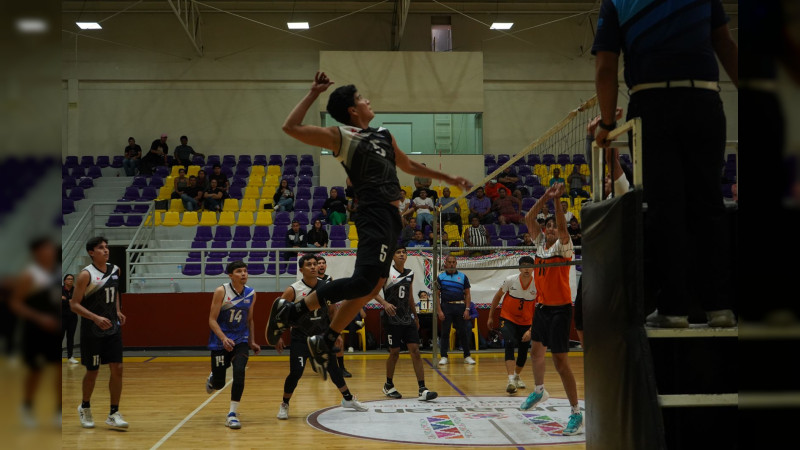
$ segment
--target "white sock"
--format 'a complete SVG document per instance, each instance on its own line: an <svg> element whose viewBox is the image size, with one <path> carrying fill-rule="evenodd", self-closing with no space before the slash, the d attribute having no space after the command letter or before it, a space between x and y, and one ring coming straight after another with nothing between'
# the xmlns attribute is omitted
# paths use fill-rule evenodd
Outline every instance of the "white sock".
<svg viewBox="0 0 800 450"><path fill-rule="evenodd" d="M544 386L543 384L541 385L536 385L535 390L536 393L542 393L544 390Z"/></svg>
<svg viewBox="0 0 800 450"><path fill-rule="evenodd" d="M508 375L509 382L513 382L514 381L516 376L514 375Z"/></svg>
<svg viewBox="0 0 800 450"><path fill-rule="evenodd" d="M572 408L572 413L575 414L579 414L581 413L579 405L574 405L570 408Z"/></svg>
<svg viewBox="0 0 800 450"><path fill-rule="evenodd" d="M235 401L231 401L230 404L230 412L239 414L238 413L238 410L239 402Z"/></svg>

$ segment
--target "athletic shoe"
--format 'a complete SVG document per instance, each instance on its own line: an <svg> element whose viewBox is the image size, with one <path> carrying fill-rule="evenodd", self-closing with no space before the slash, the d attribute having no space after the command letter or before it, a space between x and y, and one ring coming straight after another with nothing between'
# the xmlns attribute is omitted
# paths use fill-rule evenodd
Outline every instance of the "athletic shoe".
<svg viewBox="0 0 800 450"><path fill-rule="evenodd" d="M230 412L227 417L226 420L226 426L232 429L239 429L241 428L241 424L238 419L237 414L234 412Z"/></svg>
<svg viewBox="0 0 800 450"><path fill-rule="evenodd" d="M265 335L267 341L269 345L275 346L282 333L290 326L289 319L290 310L293 306L292 302L279 298L274 301L271 308Z"/></svg>
<svg viewBox="0 0 800 450"><path fill-rule="evenodd" d="M516 384L514 381L515 380L509 380L506 388L506 392L510 394L516 393L517 389Z"/></svg>
<svg viewBox="0 0 800 450"><path fill-rule="evenodd" d="M323 380L327 380L327 371L328 363L332 357L335 357L325 341L322 335L316 335L307 338L307 343L311 356L310 361L313 369Z"/></svg>
<svg viewBox="0 0 800 450"><path fill-rule="evenodd" d="M72 357L68 359L68 362L72 364L78 364L79 362L78 360L73 357Z"/></svg>
<svg viewBox="0 0 800 450"><path fill-rule="evenodd" d="M581 413L574 413L569 416L569 420L567 426L562 430L562 435L572 436L578 434L583 433L583 417Z"/></svg>
<svg viewBox="0 0 800 450"><path fill-rule="evenodd" d="M382 391L386 396L394 399L398 399L402 398L402 396L396 389L393 385L385 384L384 385Z"/></svg>
<svg viewBox="0 0 800 450"><path fill-rule="evenodd" d="M723 310L711 311L706 313L708 326L711 327L722 327L727 328L734 327L738 324L732 310L728 309Z"/></svg>
<svg viewBox="0 0 800 450"><path fill-rule="evenodd" d="M689 328L688 316L677 316L663 315L659 314L658 309L646 317L646 325L658 328Z"/></svg>
<svg viewBox="0 0 800 450"><path fill-rule="evenodd" d="M108 416L105 422L108 425L117 428L127 429L129 425L123 418L120 412L118 411Z"/></svg>
<svg viewBox="0 0 800 450"><path fill-rule="evenodd" d="M281 420L287 420L289 417L289 404L282 402L280 406L279 413L277 414L277 418Z"/></svg>
<svg viewBox="0 0 800 450"><path fill-rule="evenodd" d="M213 377L213 373L208 376L205 387L207 394L209 394L213 393L215 389L213 387L212 381Z"/></svg>
<svg viewBox="0 0 800 450"><path fill-rule="evenodd" d="M342 376L345 378L351 378L352 376L352 374L344 368L341 369L342 373Z"/></svg>
<svg viewBox="0 0 800 450"><path fill-rule="evenodd" d="M441 365L447 365L448 363L448 359L447 357L443 357L439 360L438 364Z"/></svg>
<svg viewBox="0 0 800 450"><path fill-rule="evenodd" d="M353 353L354 352L354 348L352 346L347 348L349 349L347 350L349 353Z"/></svg>
<svg viewBox="0 0 800 450"><path fill-rule="evenodd" d="M433 391L428 390L426 387L423 387L419 389L419 393L418 400L423 401L429 401L434 399L438 397L438 393Z"/></svg>
<svg viewBox="0 0 800 450"><path fill-rule="evenodd" d="M526 387L525 383L522 381L519 375L515 375L514 381L517 388L521 389L525 389Z"/></svg>
<svg viewBox="0 0 800 450"><path fill-rule="evenodd" d="M535 391L531 393L521 405L519 410L528 410L532 408L538 404L545 401L549 399L549 394L545 389L540 393Z"/></svg>
<svg viewBox="0 0 800 450"><path fill-rule="evenodd" d="M356 396L353 396L352 400L347 401L343 398L340 405L344 408L350 408L359 411L364 412L370 409L359 402Z"/></svg>
<svg viewBox="0 0 800 450"><path fill-rule="evenodd" d="M94 423L92 413L90 408L82 408L79 404L78 410L81 426L84 428L94 428Z"/></svg>
<svg viewBox="0 0 800 450"><path fill-rule="evenodd" d="M470 356L468 356L464 358L464 363L467 364L472 365L476 364L476 361Z"/></svg>

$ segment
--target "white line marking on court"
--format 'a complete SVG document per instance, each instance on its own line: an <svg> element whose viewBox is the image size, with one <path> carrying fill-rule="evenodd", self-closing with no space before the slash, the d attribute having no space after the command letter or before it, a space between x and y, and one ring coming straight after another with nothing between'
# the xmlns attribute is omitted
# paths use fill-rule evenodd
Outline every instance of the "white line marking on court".
<svg viewBox="0 0 800 450"><path fill-rule="evenodd" d="M222 389L218 390L199 406L180 422L171 430L159 441L150 449L152 450L157 449L165 442L187 422L195 415L201 410L226 388L232 383L233 379L230 379L225 385Z"/></svg>

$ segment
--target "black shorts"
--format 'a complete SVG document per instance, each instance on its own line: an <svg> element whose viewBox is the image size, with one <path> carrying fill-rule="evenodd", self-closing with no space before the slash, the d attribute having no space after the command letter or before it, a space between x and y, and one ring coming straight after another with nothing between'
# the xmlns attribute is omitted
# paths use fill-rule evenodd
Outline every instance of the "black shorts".
<svg viewBox="0 0 800 450"><path fill-rule="evenodd" d="M222 371L222 377L224 378L224 373L231 365L233 358L240 355L249 358L249 344L245 342L246 343L239 343L235 345L232 351L223 350L211 350L211 368L216 377L218 372Z"/></svg>
<svg viewBox="0 0 800 450"><path fill-rule="evenodd" d="M28 366L33 369L39 369L46 363L58 363L61 359L61 349L59 335L45 331L32 323L26 322L23 329L22 342L23 359Z"/></svg>
<svg viewBox="0 0 800 450"><path fill-rule="evenodd" d="M108 336L100 337L96 337L87 332L81 334L81 363L89 370L98 370L101 364L118 363L122 363L123 346L122 343L121 332Z"/></svg>
<svg viewBox="0 0 800 450"><path fill-rule="evenodd" d="M389 344L390 348L400 348L404 342L407 346L409 344L418 344L420 343L418 330L415 322L409 325L400 325L387 323L386 329L387 333L387 341Z"/></svg>
<svg viewBox="0 0 800 450"><path fill-rule="evenodd" d="M367 266L380 268L380 277L388 277L389 270L402 228L402 223L398 208L390 204L376 203L360 209L355 221L358 237L358 245L355 266Z"/></svg>
<svg viewBox="0 0 800 450"><path fill-rule="evenodd" d="M583 322L582 299L582 275L578 282L577 290L575 299L574 310L574 316L575 326L576 330L583 331Z"/></svg>
<svg viewBox="0 0 800 450"><path fill-rule="evenodd" d="M568 304L556 306L547 306L539 303L536 308L533 321L532 338L532 342L541 342L544 346L549 348L552 353L567 353L569 349L569 343L572 314L572 304Z"/></svg>
<svg viewBox="0 0 800 450"><path fill-rule="evenodd" d="M500 322L500 326L504 341L506 345L511 344L511 346L519 346L520 349L524 348L525 350L530 345L530 341L524 343L522 340L523 335L530 329L530 325L520 325L501 317Z"/></svg>

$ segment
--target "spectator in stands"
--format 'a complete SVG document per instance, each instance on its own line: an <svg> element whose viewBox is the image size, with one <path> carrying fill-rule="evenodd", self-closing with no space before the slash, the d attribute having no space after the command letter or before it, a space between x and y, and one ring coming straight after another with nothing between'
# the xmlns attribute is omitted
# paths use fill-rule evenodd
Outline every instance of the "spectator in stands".
<svg viewBox="0 0 800 450"><path fill-rule="evenodd" d="M174 165L182 165L187 167L192 164L192 155L204 156L204 154L196 152L192 147L188 145L188 137L184 135L180 137L181 145L177 146L174 151Z"/></svg>
<svg viewBox="0 0 800 450"><path fill-rule="evenodd" d="M516 188L518 189L513 190L512 196L518 199L521 205L523 198L524 198L523 193L521 188ZM525 193L525 197L527 197L527 190Z"/></svg>
<svg viewBox="0 0 800 450"><path fill-rule="evenodd" d="M409 242L413 239L415 232L417 229L417 223L415 217L407 217L404 228L401 231L399 247L407 247Z"/></svg>
<svg viewBox="0 0 800 450"><path fill-rule="evenodd" d="M580 173L580 166L576 164L573 167L573 172L569 176L567 181L568 181L570 188L569 193L570 197L574 199L576 196L580 196L584 198L589 198L590 194L582 187L588 184L586 176Z"/></svg>
<svg viewBox="0 0 800 450"><path fill-rule="evenodd" d="M328 247L329 239L328 233L323 226L320 219L316 219L313 224L312 228L308 231L306 240L308 247L315 248L321 248Z"/></svg>
<svg viewBox="0 0 800 450"><path fill-rule="evenodd" d="M553 176L550 181L548 185L552 186L556 183L565 184L565 180L561 177L561 173L559 168L554 168L553 171Z"/></svg>
<svg viewBox="0 0 800 450"><path fill-rule="evenodd" d="M577 218L573 217L569 221L569 225L567 230L570 235L571 241L572 239L573 246L581 246L581 230L580 225ZM576 253L580 253L577 251L576 249Z"/></svg>
<svg viewBox="0 0 800 450"><path fill-rule="evenodd" d="M477 247L488 246L490 242L490 238L487 230L480 222L479 217L475 216L471 220L471 226L466 228L464 231L463 238L466 247ZM471 256L477 256L489 253L488 251L477 251L471 253Z"/></svg>
<svg viewBox="0 0 800 450"><path fill-rule="evenodd" d="M530 247L535 246L535 243L530 234L531 233L525 232L522 236L522 240L516 245L519 246L523 246Z"/></svg>
<svg viewBox="0 0 800 450"><path fill-rule="evenodd" d="M186 211L194 211L199 209L205 193L196 185L196 176L193 175L188 178L188 186L185 188L181 197L184 207Z"/></svg>
<svg viewBox="0 0 800 450"><path fill-rule="evenodd" d="M565 220L566 220L568 224L570 220L575 217L573 213L569 210L569 205L567 201L563 199L560 203L560 206L565 216Z"/></svg>
<svg viewBox="0 0 800 450"><path fill-rule="evenodd" d="M307 236L304 227L301 226L298 220L293 220L290 229L287 233L286 238L286 247L296 248L301 247L307 247L306 240Z"/></svg>
<svg viewBox="0 0 800 450"><path fill-rule="evenodd" d="M217 180L218 179L212 178L209 181L209 187L204 193L204 206L206 210L211 211L219 212L221 208L222 201L224 197L224 191L218 187Z"/></svg>
<svg viewBox="0 0 800 450"><path fill-rule="evenodd" d="M547 218L551 215L547 203L546 203L542 206L542 210L537 214L536 218L537 222L541 225L544 225Z"/></svg>
<svg viewBox="0 0 800 450"><path fill-rule="evenodd" d="M181 168L178 172L178 176L173 179L173 191L170 198L177 199L181 199L187 186L188 186L189 181L186 175L186 169Z"/></svg>
<svg viewBox="0 0 800 450"><path fill-rule="evenodd" d="M484 188L480 187L475 190L476 195L468 201L469 212L470 210L469 219L471 223L473 217L477 217L482 224L489 224L494 223L495 219L494 215L491 211L491 200L485 196Z"/></svg>
<svg viewBox="0 0 800 450"><path fill-rule="evenodd" d="M508 191L504 188L499 189L499 197L493 201L492 209L497 216L501 225L512 223L517 224L521 223L524 217L520 214L521 202L515 197L507 195Z"/></svg>
<svg viewBox="0 0 800 450"><path fill-rule="evenodd" d="M419 190L419 197L415 197L413 200L413 206L416 212L417 222L421 230L424 229L426 225L432 227L433 223L433 217L432 213L434 209L434 203L432 199L428 197L428 191L423 189L424 190Z"/></svg>
<svg viewBox="0 0 800 450"><path fill-rule="evenodd" d="M502 184L507 188L509 193L513 192L517 187L517 183L519 182L519 178L513 171L511 165L498 175L497 179L498 183Z"/></svg>
<svg viewBox="0 0 800 450"><path fill-rule="evenodd" d="M416 198L419 197L419 193L423 190L427 192L428 197L434 202L437 200L438 194L436 191L431 189L432 179L416 176L415 175L414 180L415 191L412 194L412 198ZM427 164L422 163L423 167Z"/></svg>
<svg viewBox="0 0 800 450"><path fill-rule="evenodd" d="M128 142L128 146L126 146L124 152L123 167L127 176L134 176L139 168L142 155L142 150L140 146L135 143L135 139L133 137L129 137Z"/></svg>
<svg viewBox="0 0 800 450"><path fill-rule="evenodd" d="M164 157L164 165L167 165L166 156L168 154L169 148L167 141L168 137L166 133L162 133L159 139L154 140L151 144L151 149L158 148L160 147L163 153Z"/></svg>
<svg viewBox="0 0 800 450"><path fill-rule="evenodd" d="M209 179L206 174L205 170L200 169L197 174L196 179L196 184L199 189L204 192L209 188Z"/></svg>
<svg viewBox="0 0 800 450"><path fill-rule="evenodd" d="M499 197L499 189L505 189L509 192L511 192L506 186L501 183L496 180L498 179L492 179L486 183L485 188L485 195L492 201Z"/></svg>
<svg viewBox="0 0 800 450"><path fill-rule="evenodd" d="M165 148L160 144L161 140L155 140L147 154L141 158L139 170L142 175L152 175L155 167L167 165L167 160Z"/></svg>
<svg viewBox="0 0 800 450"><path fill-rule="evenodd" d="M462 234L462 222L460 205L456 202L454 198L450 196L451 192L449 187L444 187L443 192L443 196L438 199L437 206L441 207L440 214L440 221L442 225L446 223L453 223L457 225L459 236Z"/></svg>
<svg viewBox="0 0 800 450"><path fill-rule="evenodd" d="M408 197L409 194L402 188L400 192L401 196L400 202L398 205L398 209L401 217L406 217L413 214L414 210L411 206L411 201Z"/></svg>
<svg viewBox="0 0 800 450"><path fill-rule="evenodd" d="M223 196L226 196L229 188L229 181L226 175L221 171L221 167L219 163L215 163L213 166L211 175L209 175L209 184L211 180L217 180L217 188L223 192Z"/></svg>
<svg viewBox="0 0 800 450"><path fill-rule="evenodd" d="M424 238L423 231L417 228L414 232L414 236L412 240L408 242L406 248L421 247L430 247L430 243Z"/></svg>
<svg viewBox="0 0 800 450"><path fill-rule="evenodd" d="M294 194L292 190L288 185L288 180L284 178L280 182L273 197L273 207L275 211L286 211L291 212L294 208Z"/></svg>
<svg viewBox="0 0 800 450"><path fill-rule="evenodd" d="M331 188L329 196L323 205L321 211L326 216L328 225L339 225L347 222L347 209L346 200L339 197L338 189Z"/></svg>
<svg viewBox="0 0 800 450"><path fill-rule="evenodd" d="M352 183L349 177L347 177L346 180L346 185L344 193L346 199L350 199L354 198L354 192Z"/></svg>

